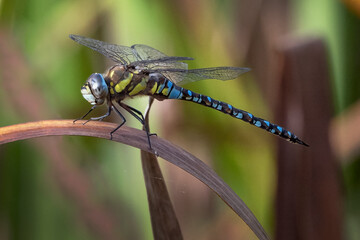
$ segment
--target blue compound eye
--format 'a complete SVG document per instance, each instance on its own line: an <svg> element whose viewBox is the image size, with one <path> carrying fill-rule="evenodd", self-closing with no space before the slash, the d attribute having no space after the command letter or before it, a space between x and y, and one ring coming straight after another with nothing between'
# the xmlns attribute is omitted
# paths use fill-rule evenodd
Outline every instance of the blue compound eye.
<svg viewBox="0 0 360 240"><path fill-rule="evenodd" d="M106 83L102 75L102 74L97 73L93 73L87 80L81 91L83 95L83 97L93 105L100 105L104 103L106 98L108 94L108 88Z"/></svg>
<svg viewBox="0 0 360 240"><path fill-rule="evenodd" d="M95 73L88 78L88 82L95 98L103 98L107 96L108 92L108 88L106 83L102 75L103 74Z"/></svg>

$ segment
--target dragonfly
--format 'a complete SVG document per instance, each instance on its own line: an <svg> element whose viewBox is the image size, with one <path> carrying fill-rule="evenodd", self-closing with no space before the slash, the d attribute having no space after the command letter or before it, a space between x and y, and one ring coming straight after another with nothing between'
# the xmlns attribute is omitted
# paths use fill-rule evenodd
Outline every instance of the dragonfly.
<svg viewBox="0 0 360 240"><path fill-rule="evenodd" d="M89 121L102 120L110 115L112 111L119 115L122 121L115 129L110 132L110 139L112 139L113 133L126 123L126 119L114 104L115 103L128 112L134 117L143 125L146 132L149 146L151 148L150 136L155 135L150 133L142 113L138 110L124 103L122 100L139 96L148 96L160 101L167 99L175 99L193 102L214 109L274 134L291 142L306 146L310 146L301 140L293 133L280 126L258 117L246 111L236 108L232 105L192 91L188 89L181 87L181 85L191 82L208 79L227 80L235 79L240 75L249 71L249 68L235 67L217 67L193 69L188 69L187 61L195 59L188 57L169 56L147 45L137 44L130 47L108 43L98 40L72 34L68 36L76 42L94 50L114 61L116 64L107 69L105 73L92 73L81 88L82 95L92 106L90 110L80 118L75 121L83 119L98 106L106 104L108 109L106 113L99 117L93 117L88 120L84 124Z"/></svg>

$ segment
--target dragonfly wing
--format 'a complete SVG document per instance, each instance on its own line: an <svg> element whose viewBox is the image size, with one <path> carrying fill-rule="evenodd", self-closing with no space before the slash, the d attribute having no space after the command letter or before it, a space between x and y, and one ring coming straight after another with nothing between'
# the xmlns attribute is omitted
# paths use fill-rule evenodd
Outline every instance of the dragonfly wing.
<svg viewBox="0 0 360 240"><path fill-rule="evenodd" d="M134 52L132 48L124 46L114 44L110 44L102 41L84 37L82 36L74 35L70 35L70 38L75 41L100 53L109 58L115 62L120 63L124 65L127 65L133 62L141 60L138 57Z"/></svg>
<svg viewBox="0 0 360 240"><path fill-rule="evenodd" d="M118 63L125 65L132 65L142 70L146 69L150 72L157 72L162 74L176 83L186 84L187 83L207 79L212 79L227 80L236 78L241 74L250 70L248 68L226 67L195 69L188 70L188 65L181 61L192 60L192 58L182 57L170 57L160 51L146 45L137 44L130 47L107 43L102 41L75 35L70 35L70 38L75 41L100 53Z"/></svg>
<svg viewBox="0 0 360 240"><path fill-rule="evenodd" d="M212 68L192 69L189 70L185 69L160 69L154 70L166 76L170 76L170 79L176 83L181 85L192 82L208 79L216 79L226 81L224 80L229 80L237 78L240 75L249 71L249 68L229 67L216 67Z"/></svg>
<svg viewBox="0 0 360 240"><path fill-rule="evenodd" d="M72 35L71 33L70 38L75 41L98 52L111 59L115 62L120 63L124 65L128 65L132 63L139 62L146 60L156 60L164 58L168 56L161 52L151 47L144 45L139 44L129 47L120 45L112 44L107 43L102 41L89 38L77 35Z"/></svg>
<svg viewBox="0 0 360 240"><path fill-rule="evenodd" d="M175 72L167 71L161 71L161 69L180 69L181 71L186 70L187 70L187 64L183 62L179 62L182 61L189 60L193 60L193 58L185 57L164 57L164 58L153 60L146 60L132 63L132 64L135 68L140 70L144 70L151 73L154 72L162 73L164 76L170 79L180 81L186 75L180 75Z"/></svg>
<svg viewBox="0 0 360 240"><path fill-rule="evenodd" d="M148 70L155 69L164 69L177 68L184 69L179 67L184 66L185 66L185 70L186 68L185 63L179 61L193 60L193 58L187 57L167 57L169 56L158 59L143 60L131 63L132 66L139 69L150 69Z"/></svg>
<svg viewBox="0 0 360 240"><path fill-rule="evenodd" d="M146 66L143 66L143 70L145 68L150 70L155 69L177 69L188 70L188 64L181 61L188 60L193 60L193 58L183 57L169 57L165 54L156 49L153 48L146 45L137 44L132 46L135 52L137 52L139 58L143 60L153 60L146 63L145 62ZM163 72L162 74L166 77L173 80L182 81L183 76L176 74L172 72ZM139 62L138 65L142 65Z"/></svg>
<svg viewBox="0 0 360 240"><path fill-rule="evenodd" d="M125 65L129 65L138 66L142 69L162 68L172 68L187 69L187 64L178 61L191 60L191 58L183 57L169 57L165 54L147 45L137 44L130 47L107 43L102 41L89 38L77 35L72 35L72 34L68 36L73 40L100 53L109 58L115 62Z"/></svg>
<svg viewBox="0 0 360 240"><path fill-rule="evenodd" d="M136 44L132 46L131 47L136 55L137 55L139 59L144 60L148 60L152 59L152 60L156 59L160 59L168 56L158 50L146 45L140 44Z"/></svg>

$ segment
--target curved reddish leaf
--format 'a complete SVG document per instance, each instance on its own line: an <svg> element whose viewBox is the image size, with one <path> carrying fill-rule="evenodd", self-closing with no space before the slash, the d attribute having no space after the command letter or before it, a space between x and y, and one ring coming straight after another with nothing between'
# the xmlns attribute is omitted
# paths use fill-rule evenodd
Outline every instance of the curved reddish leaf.
<svg viewBox="0 0 360 240"><path fill-rule="evenodd" d="M147 137L144 131L123 126L113 134L112 140L132 146L151 153L155 151L157 155L181 168L200 180L210 188L231 208L237 213L256 235L260 239L269 239L264 229L250 210L246 205L226 183L208 166L200 160L191 154L165 140L155 136L151 137L152 146L154 150L150 150L148 147ZM2 144L30 138L46 136L63 135L70 135L87 136L110 139L110 133L117 125L112 123L100 122L92 122L82 125L83 121L79 121L74 124L72 120L49 120L13 125L0 128L0 144Z"/></svg>

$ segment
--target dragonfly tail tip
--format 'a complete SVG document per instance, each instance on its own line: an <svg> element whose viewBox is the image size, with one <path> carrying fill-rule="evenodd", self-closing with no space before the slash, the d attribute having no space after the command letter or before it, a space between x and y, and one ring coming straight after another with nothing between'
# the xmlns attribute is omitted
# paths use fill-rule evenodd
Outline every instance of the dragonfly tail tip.
<svg viewBox="0 0 360 240"><path fill-rule="evenodd" d="M305 145L303 146L309 147L309 145L301 140L300 139L296 139L296 143L300 144L301 145Z"/></svg>

